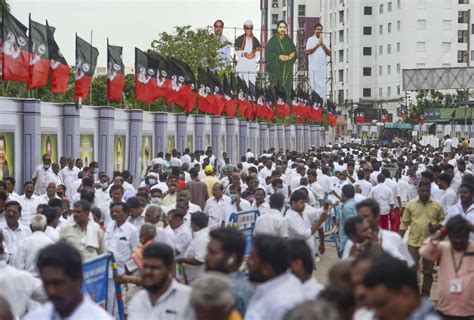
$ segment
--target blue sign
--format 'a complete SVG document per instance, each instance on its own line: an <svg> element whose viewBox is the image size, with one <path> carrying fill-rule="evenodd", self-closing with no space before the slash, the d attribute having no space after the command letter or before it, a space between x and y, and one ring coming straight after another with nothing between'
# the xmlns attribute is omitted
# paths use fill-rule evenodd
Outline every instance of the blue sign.
<svg viewBox="0 0 474 320"><path fill-rule="evenodd" d="M110 252L91 259L85 261L83 265L83 269L84 281L82 287L82 292L89 295L93 301L105 309L107 304L108 280L109 264L111 256Z"/></svg>
<svg viewBox="0 0 474 320"><path fill-rule="evenodd" d="M247 256L250 252L252 246L253 240L253 232L255 227L255 223L257 218L260 214L259 210L252 210L248 211L243 211L231 214L229 221L229 226L235 228L239 230L243 233L246 240L246 245L244 255Z"/></svg>

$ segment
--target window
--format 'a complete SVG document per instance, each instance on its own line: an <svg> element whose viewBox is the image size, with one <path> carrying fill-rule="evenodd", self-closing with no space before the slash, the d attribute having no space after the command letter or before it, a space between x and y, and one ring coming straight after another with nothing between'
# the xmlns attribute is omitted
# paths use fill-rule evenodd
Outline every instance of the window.
<svg viewBox="0 0 474 320"><path fill-rule="evenodd" d="M363 88L363 97L371 97L371 88Z"/></svg>
<svg viewBox="0 0 474 320"><path fill-rule="evenodd" d="M339 82L343 82L344 80L344 70L342 69L340 70L338 70L338 80Z"/></svg>
<svg viewBox="0 0 474 320"><path fill-rule="evenodd" d="M381 66L379 66L379 76L383 75L383 67Z"/></svg>
<svg viewBox="0 0 474 320"><path fill-rule="evenodd" d="M419 52L424 52L425 50L425 42L417 42L416 45L416 51Z"/></svg>
<svg viewBox="0 0 474 320"><path fill-rule="evenodd" d="M392 10L392 2L388 2L387 8L388 12L391 12Z"/></svg>
<svg viewBox="0 0 474 320"><path fill-rule="evenodd" d="M463 51L459 50L457 56L458 63L466 63L467 61L467 51Z"/></svg>
<svg viewBox="0 0 474 320"><path fill-rule="evenodd" d="M379 35L382 35L383 33L383 25L379 25Z"/></svg>
<svg viewBox="0 0 474 320"><path fill-rule="evenodd" d="M283 11L282 14L282 19L286 21L286 11Z"/></svg>
<svg viewBox="0 0 474 320"><path fill-rule="evenodd" d="M338 42L344 42L344 30L340 30L338 33Z"/></svg>
<svg viewBox="0 0 474 320"><path fill-rule="evenodd" d="M467 30L458 30L458 43L467 43L468 41L468 34Z"/></svg>
<svg viewBox="0 0 474 320"><path fill-rule="evenodd" d="M451 29L451 20L443 20L442 23L442 30L445 31L450 31Z"/></svg>
<svg viewBox="0 0 474 320"><path fill-rule="evenodd" d="M338 62L344 62L344 50L339 50L338 53Z"/></svg>
<svg viewBox="0 0 474 320"><path fill-rule="evenodd" d="M467 11L458 11L458 23L468 23L469 17L469 12Z"/></svg>
<svg viewBox="0 0 474 320"><path fill-rule="evenodd" d="M474 34L474 24L471 24L471 34Z"/></svg>
<svg viewBox="0 0 474 320"><path fill-rule="evenodd" d="M272 3L272 7L274 8L278 8L278 0L273 0Z"/></svg>
<svg viewBox="0 0 474 320"><path fill-rule="evenodd" d="M363 27L363 35L371 35L372 33L372 28L370 27Z"/></svg>
<svg viewBox="0 0 474 320"><path fill-rule="evenodd" d="M344 11L342 10L340 11L339 12L339 23L343 24L344 22Z"/></svg>
<svg viewBox="0 0 474 320"><path fill-rule="evenodd" d="M445 53L449 53L451 50L451 42L443 42L442 45L442 51Z"/></svg>
<svg viewBox="0 0 474 320"><path fill-rule="evenodd" d="M305 29L306 25L305 27L305 20L301 20L303 21L299 21L299 29Z"/></svg>
<svg viewBox="0 0 474 320"><path fill-rule="evenodd" d="M469 0L458 0L458 4L469 4Z"/></svg>
<svg viewBox="0 0 474 320"><path fill-rule="evenodd" d="M365 6L364 9L364 15L372 15L372 7L370 6Z"/></svg>
<svg viewBox="0 0 474 320"><path fill-rule="evenodd" d="M338 90L338 103L341 104L344 102L344 90Z"/></svg>
<svg viewBox="0 0 474 320"><path fill-rule="evenodd" d="M417 9L426 9L426 2L427 4L426 0L417 0Z"/></svg>
<svg viewBox="0 0 474 320"><path fill-rule="evenodd" d="M363 76L371 76L371 68L369 67L364 67L363 70Z"/></svg>
<svg viewBox="0 0 474 320"><path fill-rule="evenodd" d="M277 24L278 20L278 14L272 14L272 24Z"/></svg>
<svg viewBox="0 0 474 320"><path fill-rule="evenodd" d="M397 31L400 31L401 27L401 22L399 19L397 22Z"/></svg>
<svg viewBox="0 0 474 320"><path fill-rule="evenodd" d="M400 74L401 69L400 64L399 62L396 67L397 69L397 74Z"/></svg>
<svg viewBox="0 0 474 320"><path fill-rule="evenodd" d="M379 88L379 97L382 97L383 95L383 88Z"/></svg>
<svg viewBox="0 0 474 320"><path fill-rule="evenodd" d="M391 33L392 25L391 23L388 23L387 30L388 33Z"/></svg>
<svg viewBox="0 0 474 320"><path fill-rule="evenodd" d="M371 56L372 54L372 48L370 47L363 47L363 55L366 56Z"/></svg>
<svg viewBox="0 0 474 320"><path fill-rule="evenodd" d="M397 52L400 52L400 42L397 42Z"/></svg>
<svg viewBox="0 0 474 320"><path fill-rule="evenodd" d="M391 54L391 44L388 44L387 47L387 54Z"/></svg>
<svg viewBox="0 0 474 320"><path fill-rule="evenodd" d="M383 45L380 45L379 48L379 55L382 55L383 53Z"/></svg>
<svg viewBox="0 0 474 320"><path fill-rule="evenodd" d="M387 87L387 97L390 97L391 95L391 87Z"/></svg>
<svg viewBox="0 0 474 320"><path fill-rule="evenodd" d="M282 7L286 7L286 0L283 0L282 3Z"/></svg>
<svg viewBox="0 0 474 320"><path fill-rule="evenodd" d="M387 65L387 75L391 75L391 65Z"/></svg>
<svg viewBox="0 0 474 320"><path fill-rule="evenodd" d="M417 30L426 30L426 20L420 19L418 20L417 21Z"/></svg>
<svg viewBox="0 0 474 320"><path fill-rule="evenodd" d="M305 9L306 9L305 5L298 5L298 16L305 16Z"/></svg>
<svg viewBox="0 0 474 320"><path fill-rule="evenodd" d="M379 13L382 14L383 12L383 4L380 4L379 9Z"/></svg>

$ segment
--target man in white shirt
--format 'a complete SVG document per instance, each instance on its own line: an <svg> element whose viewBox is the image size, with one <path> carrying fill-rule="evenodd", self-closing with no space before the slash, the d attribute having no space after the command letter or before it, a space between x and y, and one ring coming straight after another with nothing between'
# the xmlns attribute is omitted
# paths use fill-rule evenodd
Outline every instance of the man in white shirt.
<svg viewBox="0 0 474 320"><path fill-rule="evenodd" d="M52 171L51 166L51 158L49 154L44 154L43 157L43 164L37 166L33 174L32 180L34 185L34 193L37 195L41 195L45 193L49 175Z"/></svg>
<svg viewBox="0 0 474 320"><path fill-rule="evenodd" d="M447 213L450 208L457 203L458 199L456 192L451 188L450 187L451 181L451 177L446 173L442 173L438 178L438 185L440 190L442 190L442 193L440 201L442 205L445 212Z"/></svg>
<svg viewBox="0 0 474 320"><path fill-rule="evenodd" d="M255 223L254 231L254 235L265 234L274 236L282 238L288 238L288 227L287 222L283 215L281 211L284 206L284 198L283 194L272 194L269 199L270 205L270 209L265 210L265 213L260 215L257 219Z"/></svg>
<svg viewBox="0 0 474 320"><path fill-rule="evenodd" d="M189 303L190 300L191 288L181 284L174 280L175 272L174 253L171 247L162 243L155 243L146 247L143 252L143 268L141 272L141 276L143 289L141 290L133 297L128 306L128 320L158 319L167 319L171 318L180 319L188 319L192 318L192 310Z"/></svg>
<svg viewBox="0 0 474 320"><path fill-rule="evenodd" d="M316 203L315 202L316 207L318 207L322 206L322 203L324 199L324 189L321 185L317 180L317 176L316 171L312 170L308 170L307 173L307 177L309 185L308 186L309 190L314 196Z"/></svg>
<svg viewBox="0 0 474 320"><path fill-rule="evenodd" d="M94 319L113 320L112 316L90 299L89 296L83 294L81 290L83 279L82 262L80 254L72 247L62 243L46 247L39 255L37 264L40 275L43 281L44 287L50 301L38 308L28 313L24 319L28 320L45 319ZM58 287L57 283L63 284Z"/></svg>
<svg viewBox="0 0 474 320"><path fill-rule="evenodd" d="M190 149L188 148L187 147L184 151L184 152L180 159L183 165L184 164L190 164L191 162L191 158L189 154L190 154Z"/></svg>
<svg viewBox="0 0 474 320"><path fill-rule="evenodd" d="M267 159L265 163L265 165L258 173L259 178L263 179L263 181L265 181L267 177L271 176L272 172L272 161L271 159Z"/></svg>
<svg viewBox="0 0 474 320"><path fill-rule="evenodd" d="M127 221L134 225L139 231L141 227L145 222L144 209L144 204L136 197L132 197L126 200L126 202L130 209L130 214Z"/></svg>
<svg viewBox="0 0 474 320"><path fill-rule="evenodd" d="M47 180L47 184L51 183L49 182L53 182L57 185L60 184L64 184L62 177L60 174L60 167L58 163L53 163L51 167L52 169L48 176Z"/></svg>
<svg viewBox="0 0 474 320"><path fill-rule="evenodd" d="M472 185L465 183L460 186L459 201L458 203L448 209L446 217L444 223L445 226L449 220L455 216L460 215L466 219L471 225L471 227L474 226L474 203L473 199L474 193L474 189ZM470 235L470 239L474 241L474 230L471 229Z"/></svg>
<svg viewBox="0 0 474 320"><path fill-rule="evenodd" d="M0 230L2 231L6 247L9 255L7 259L7 262L12 265L17 266L20 253L19 249L20 241L31 235L31 231L30 228L20 223L20 218L22 209L19 203L15 201L11 201L6 204L5 211L5 224L0 225Z"/></svg>
<svg viewBox="0 0 474 320"><path fill-rule="evenodd" d="M453 142L449 135L446 135L444 140L443 143L443 148L442 152L445 153L450 153L451 151Z"/></svg>
<svg viewBox="0 0 474 320"><path fill-rule="evenodd" d="M18 201L18 198L21 196L17 193L14 190L16 182L14 178L12 177L5 177L4 180L6 184L6 191L8 195L8 201Z"/></svg>
<svg viewBox="0 0 474 320"><path fill-rule="evenodd" d="M232 166L227 166L225 170L225 172L226 176L221 179L220 182L223 186L225 190L231 182L232 180L232 175L234 172L234 167Z"/></svg>
<svg viewBox="0 0 474 320"><path fill-rule="evenodd" d="M62 178L63 182L63 183L66 187L66 192L68 197L72 197L73 196L72 189L72 183L78 179L78 174L81 170L74 166L75 161L73 157L69 157L67 160L67 166L60 171L60 174Z"/></svg>
<svg viewBox="0 0 474 320"><path fill-rule="evenodd" d="M251 206L250 202L246 200L241 197L240 186L234 185L233 184L229 186L229 197L231 201L231 208L225 212L225 223L227 224L229 221L230 216L232 213L236 213L238 212L251 210Z"/></svg>
<svg viewBox="0 0 474 320"><path fill-rule="evenodd" d="M205 206L204 211L209 217L209 226L211 230L217 228L224 227L225 223L225 219L227 215L230 215L232 206L231 200L228 196L224 195L224 189L222 184L216 183L212 188L212 193L213 197L209 198L206 202Z"/></svg>
<svg viewBox="0 0 474 320"><path fill-rule="evenodd" d="M41 203L48 204L49 200L54 199L61 199L57 196L56 191L57 186L55 182L50 182L47 184L46 193L42 195L37 197L38 198L38 202Z"/></svg>
<svg viewBox="0 0 474 320"><path fill-rule="evenodd" d="M289 265L289 249L285 239L266 235L259 235L254 238L252 251L251 249L247 262L249 273L249 280L259 284L256 289L249 303L245 317L246 320L262 320L266 319L279 320L283 320L286 313L294 307L305 300L302 284L298 278L288 271Z"/></svg>
<svg viewBox="0 0 474 320"><path fill-rule="evenodd" d="M300 165L296 167L296 173L291 176L289 181L289 185L292 193L294 191L300 186L301 180L301 178L305 176L305 171L306 173L305 167L301 165Z"/></svg>
<svg viewBox="0 0 474 320"><path fill-rule="evenodd" d="M220 38L221 43L225 45L217 50L217 56L220 58L223 65L222 67L218 67L217 70L223 70L230 64L232 60L231 57L231 47L227 44L229 40L228 40L226 36L223 35L224 22L220 19L215 21L213 26L214 28L215 35Z"/></svg>
<svg viewBox="0 0 474 320"><path fill-rule="evenodd" d="M119 202L123 201L124 190L122 186L120 185L112 185L109 190L110 200L107 201L100 205L101 215L102 213L102 220L104 221L104 225L107 227L112 221L111 213L110 208L111 203L115 202Z"/></svg>
<svg viewBox="0 0 474 320"><path fill-rule="evenodd" d="M373 187L368 197L375 200L379 204L380 208L380 221L382 229L386 230L390 230L390 223L389 219L391 211L394 206L394 198L392 190L385 183L385 177L381 172L377 177L378 184Z"/></svg>
<svg viewBox="0 0 474 320"><path fill-rule="evenodd" d="M322 32L323 32L323 26L319 23L317 23L314 28L314 35L308 38L306 45L306 52L308 55L308 68L310 87L324 100L326 96L326 71L327 57L331 55L330 46L330 38L324 39Z"/></svg>
<svg viewBox="0 0 474 320"><path fill-rule="evenodd" d="M24 185L24 194L19 197L18 201L21 206L21 211L22 215L20 219L21 223L29 227L30 220L32 216L36 214L37 206L42 202L38 199L40 198L33 193L34 186L31 181L27 181Z"/></svg>
<svg viewBox="0 0 474 320"><path fill-rule="evenodd" d="M47 221L45 216L41 214L34 216L31 221L31 230L33 233L29 236L21 240L19 244L19 257L17 261L17 265L18 269L25 270L31 273L38 278L38 273L37 269L36 264L37 257L40 251L49 245L54 243L44 232L46 225Z"/></svg>
<svg viewBox="0 0 474 320"><path fill-rule="evenodd" d="M166 227L172 229L175 235L175 252L176 258L180 258L184 257L187 249L192 239L191 231L184 223L182 214L176 210L170 210L168 213L168 222L170 224Z"/></svg>

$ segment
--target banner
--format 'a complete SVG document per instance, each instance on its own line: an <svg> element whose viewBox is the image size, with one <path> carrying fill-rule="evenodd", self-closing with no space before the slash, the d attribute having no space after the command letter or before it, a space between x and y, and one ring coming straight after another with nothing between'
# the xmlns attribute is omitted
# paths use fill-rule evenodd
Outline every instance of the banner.
<svg viewBox="0 0 474 320"><path fill-rule="evenodd" d="M123 171L125 164L125 154L126 146L125 135L115 135L114 140L114 168L113 166L114 171Z"/></svg>
<svg viewBox="0 0 474 320"><path fill-rule="evenodd" d="M0 181L3 181L4 178L8 176L14 176L14 132L0 132Z"/></svg>
<svg viewBox="0 0 474 320"><path fill-rule="evenodd" d="M253 234L256 220L260 214L260 210L250 210L248 211L243 211L231 214L227 227L233 228L237 229L242 232L246 240L246 244L244 254L244 256L248 256L250 252L252 246L253 240Z"/></svg>
<svg viewBox="0 0 474 320"><path fill-rule="evenodd" d="M80 137L80 160L81 158L85 167L87 167L88 166L90 162L94 161L94 138L93 134L81 134Z"/></svg>
<svg viewBox="0 0 474 320"><path fill-rule="evenodd" d="M187 138L187 148L191 149L189 150L194 150L193 147L193 137L192 135L188 135Z"/></svg>
<svg viewBox="0 0 474 320"><path fill-rule="evenodd" d="M143 177L147 169L150 164L153 157L152 146L152 141L153 143L152 136L150 135L146 135L142 137L142 141L141 158L142 159L141 164L141 169L142 175Z"/></svg>
<svg viewBox="0 0 474 320"><path fill-rule="evenodd" d="M89 260L86 260L83 264L83 270L84 280L81 291L86 294L88 294L93 301L105 309L107 304L108 280L109 263L111 255L110 253L106 253Z"/></svg>
<svg viewBox="0 0 474 320"><path fill-rule="evenodd" d="M175 136L173 135L168 135L168 141L167 148L168 146L167 151L169 153L173 152L172 151L175 147L175 142L174 144L175 138Z"/></svg>
<svg viewBox="0 0 474 320"><path fill-rule="evenodd" d="M57 150L57 135L55 134L41 134L41 160L44 154L49 154L51 158L51 163L54 163L58 161Z"/></svg>

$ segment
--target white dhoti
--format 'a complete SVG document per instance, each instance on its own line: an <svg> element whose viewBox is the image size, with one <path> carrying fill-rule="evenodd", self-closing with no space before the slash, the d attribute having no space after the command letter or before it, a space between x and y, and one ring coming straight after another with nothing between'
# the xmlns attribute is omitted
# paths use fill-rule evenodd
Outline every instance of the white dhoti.
<svg viewBox="0 0 474 320"><path fill-rule="evenodd" d="M236 50L235 54L238 59L236 69L238 76L247 83L251 82L256 85L257 63L260 59L260 51L255 52L255 57L251 59L244 57L244 54L253 52L253 44L251 38L247 38L247 41L245 41L245 47L241 50Z"/></svg>
<svg viewBox="0 0 474 320"><path fill-rule="evenodd" d="M309 82L311 89L315 91L321 98L325 100L326 94L326 69L324 64L324 68L318 68L310 69L308 70Z"/></svg>

